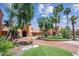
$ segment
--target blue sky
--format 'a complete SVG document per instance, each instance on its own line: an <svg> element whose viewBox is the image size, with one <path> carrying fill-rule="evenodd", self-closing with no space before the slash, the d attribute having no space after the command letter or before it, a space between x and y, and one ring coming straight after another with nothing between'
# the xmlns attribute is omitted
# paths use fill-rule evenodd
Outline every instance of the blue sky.
<svg viewBox="0 0 79 59"><path fill-rule="evenodd" d="M49 3L47 4L43 3L45 4L40 4L36 3L35 5L34 3L34 15L31 22L33 28L38 29L39 29L37 21L38 21L38 18L42 16L43 17L47 17L51 15L53 15L53 10L55 6L59 5L59 3L51 3L53 4ZM63 4L64 8L68 8L68 7L72 9L72 11L69 15L70 18L73 14L74 15L79 16L79 4L73 4L69 3L71 4L67 3L65 3ZM0 4L0 10L1 8L4 14L3 20L8 20L8 14L5 9L8 7L10 7L11 4L2 4L4 3ZM61 16L60 25L59 26L65 27L66 25L66 17L63 13L62 11ZM76 22L77 22L75 26L77 28L79 28L79 17ZM69 24L71 28L71 24L69 20Z"/></svg>

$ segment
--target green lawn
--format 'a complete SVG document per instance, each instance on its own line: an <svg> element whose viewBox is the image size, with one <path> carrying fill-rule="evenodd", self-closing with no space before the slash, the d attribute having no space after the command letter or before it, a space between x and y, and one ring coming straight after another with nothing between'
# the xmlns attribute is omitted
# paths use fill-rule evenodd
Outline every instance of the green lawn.
<svg viewBox="0 0 79 59"><path fill-rule="evenodd" d="M22 55L23 56L73 56L71 55L73 54L68 51L64 50L60 48L53 47L49 46L45 46L44 45L34 48L32 48L28 50L23 52Z"/></svg>
<svg viewBox="0 0 79 59"><path fill-rule="evenodd" d="M52 36L54 35L49 35L45 37L44 40L70 40L66 38L61 37L63 36L62 35L58 35Z"/></svg>

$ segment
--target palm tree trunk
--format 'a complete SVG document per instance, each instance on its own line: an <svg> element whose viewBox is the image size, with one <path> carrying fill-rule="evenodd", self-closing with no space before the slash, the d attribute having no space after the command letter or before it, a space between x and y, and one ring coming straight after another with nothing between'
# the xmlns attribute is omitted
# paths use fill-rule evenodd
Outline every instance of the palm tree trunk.
<svg viewBox="0 0 79 59"><path fill-rule="evenodd" d="M55 29L57 27L57 23L55 23Z"/></svg>
<svg viewBox="0 0 79 59"><path fill-rule="evenodd" d="M57 23L55 23L55 29L57 35Z"/></svg>
<svg viewBox="0 0 79 59"><path fill-rule="evenodd" d="M10 19L9 26L9 30L6 35L5 39L7 40L9 35L10 35L11 25L12 24Z"/></svg>
<svg viewBox="0 0 79 59"><path fill-rule="evenodd" d="M75 40L75 33L74 22L72 22L72 33L73 37L72 40Z"/></svg>
<svg viewBox="0 0 79 59"><path fill-rule="evenodd" d="M69 24L68 23L68 15L66 15L67 19L67 28Z"/></svg>

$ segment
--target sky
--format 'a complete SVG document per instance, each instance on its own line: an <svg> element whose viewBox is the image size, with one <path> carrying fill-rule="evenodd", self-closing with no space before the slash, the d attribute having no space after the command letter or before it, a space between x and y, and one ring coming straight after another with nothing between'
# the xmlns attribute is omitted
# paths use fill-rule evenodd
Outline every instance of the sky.
<svg viewBox="0 0 79 59"><path fill-rule="evenodd" d="M58 3L46 3L42 4L38 3L35 3L34 6L34 15L31 21L32 27L36 29L40 29L39 28L37 20L38 22L38 18L43 17L47 17L53 15L53 10L55 6L56 8L56 6L60 4ZM65 8L71 8L71 12L72 11L69 15L69 19L72 15L78 16L79 17L79 4L72 3L74 4L70 3L64 3L63 5L65 10ZM8 12L6 12L6 8L11 7L11 4L4 3L6 4L2 3L0 5L0 9L2 9L4 16L3 15L3 20L8 20L9 16L8 18ZM60 20L60 25L58 26L65 27L66 25L66 17L63 13L62 11L60 14L61 19ZM79 18L78 18L76 22L75 26L76 30L78 28L79 30ZM69 20L69 25L71 28L71 22Z"/></svg>

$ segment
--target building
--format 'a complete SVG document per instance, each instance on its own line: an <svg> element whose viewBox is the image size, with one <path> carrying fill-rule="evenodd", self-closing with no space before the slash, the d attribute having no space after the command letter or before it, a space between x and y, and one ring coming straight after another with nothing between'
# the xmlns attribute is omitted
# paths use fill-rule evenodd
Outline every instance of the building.
<svg viewBox="0 0 79 59"><path fill-rule="evenodd" d="M0 32L2 29L2 25L3 13L1 9L0 10Z"/></svg>
<svg viewBox="0 0 79 59"><path fill-rule="evenodd" d="M57 27L57 30L56 28L50 29L48 30L48 34L51 35L59 34L61 30L61 27Z"/></svg>
<svg viewBox="0 0 79 59"><path fill-rule="evenodd" d="M2 25L3 13L1 9L0 10L0 34L1 36L1 31L3 26Z"/></svg>
<svg viewBox="0 0 79 59"><path fill-rule="evenodd" d="M30 24L24 27L22 30L22 35L23 37L29 36L30 35L30 36L39 36L42 32L39 29L34 29L34 28L32 28L32 25ZM28 34L30 34L28 35Z"/></svg>
<svg viewBox="0 0 79 59"><path fill-rule="evenodd" d="M30 24L27 25L22 28L24 29L18 29L18 31L21 37L26 37L37 36L41 35L42 32L38 29L36 29L32 28L32 25Z"/></svg>
<svg viewBox="0 0 79 59"><path fill-rule="evenodd" d="M25 26L21 29L18 29L17 31L19 35L19 36L23 37L27 37L36 36L41 34L41 31L37 30L38 29L33 29L31 25L32 24L29 24ZM6 35L9 30L10 29L2 24L3 17L3 13L1 9L0 10L0 35Z"/></svg>
<svg viewBox="0 0 79 59"><path fill-rule="evenodd" d="M2 25L3 13L1 9L0 10L0 31L2 27Z"/></svg>
<svg viewBox="0 0 79 59"><path fill-rule="evenodd" d="M1 35L6 35L9 31L8 27L4 26L3 26L1 31Z"/></svg>
<svg viewBox="0 0 79 59"><path fill-rule="evenodd" d="M38 29L32 29L32 32L33 36L40 36L42 33L43 32Z"/></svg>

